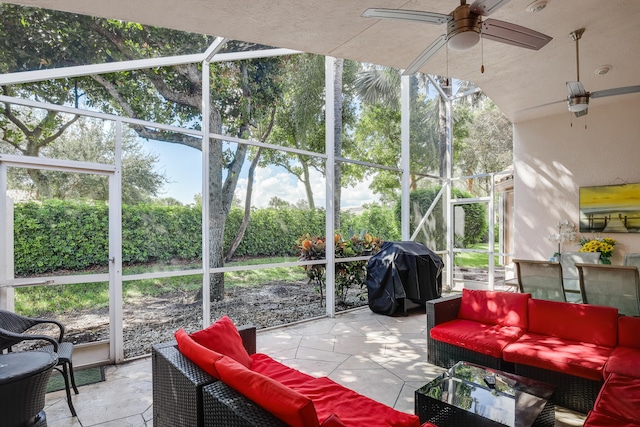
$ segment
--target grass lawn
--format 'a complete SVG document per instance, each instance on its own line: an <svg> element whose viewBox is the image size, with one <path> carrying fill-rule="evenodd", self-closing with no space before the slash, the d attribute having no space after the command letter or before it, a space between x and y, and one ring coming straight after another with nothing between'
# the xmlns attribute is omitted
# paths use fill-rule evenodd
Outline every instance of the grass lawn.
<svg viewBox="0 0 640 427"><path fill-rule="evenodd" d="M54 286L39 286L16 288L15 293L15 302L16 312L28 316L38 316L49 313L64 312L75 310L104 308L109 306L109 291L107 282L91 283L70 284ZM196 292L202 288L202 274L184 276L127 281L123 282L123 297L125 301L144 295L155 296L177 291L188 292ZM236 286L251 286L273 281L297 281L308 280L305 271L300 267L278 267L266 269L231 272L225 273L225 287L230 288ZM236 266L275 263L290 261L290 258L276 257L271 257L227 263L226 266ZM124 274L138 274L155 270L152 265L143 266L123 267ZM191 264L183 268L198 268L199 264Z"/></svg>
<svg viewBox="0 0 640 427"><path fill-rule="evenodd" d="M455 253L455 258L454 262L455 266L461 267L476 268L488 268L488 260L489 262L488 254L484 253L466 252L462 253ZM488 250L489 245L485 243L477 244L471 246L466 249ZM495 265L499 265L499 257L495 255Z"/></svg>

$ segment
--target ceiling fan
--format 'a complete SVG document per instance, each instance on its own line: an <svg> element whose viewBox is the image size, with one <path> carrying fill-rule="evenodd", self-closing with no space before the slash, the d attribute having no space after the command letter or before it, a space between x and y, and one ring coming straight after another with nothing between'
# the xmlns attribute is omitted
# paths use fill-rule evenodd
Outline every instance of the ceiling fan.
<svg viewBox="0 0 640 427"><path fill-rule="evenodd" d="M404 74L414 74L436 54L445 44L452 50L467 50L479 43L480 37L528 49L539 50L553 38L525 27L506 22L493 19L481 20L508 2L510 0L477 0L471 5L466 4L466 0L461 0L459 6L449 14L444 14L432 12L396 9L371 8L364 11L363 17L414 21L432 24L447 24L447 33L441 35L428 46L406 69Z"/></svg>
<svg viewBox="0 0 640 427"><path fill-rule="evenodd" d="M576 59L577 81L571 81L566 83L568 94L567 98L568 110L574 113L576 117L585 116L588 112L589 99L596 98L640 92L640 86L631 86L608 89L592 92L585 91L584 87L580 81L579 56L579 42L585 29L583 28L572 32L568 35L576 42Z"/></svg>

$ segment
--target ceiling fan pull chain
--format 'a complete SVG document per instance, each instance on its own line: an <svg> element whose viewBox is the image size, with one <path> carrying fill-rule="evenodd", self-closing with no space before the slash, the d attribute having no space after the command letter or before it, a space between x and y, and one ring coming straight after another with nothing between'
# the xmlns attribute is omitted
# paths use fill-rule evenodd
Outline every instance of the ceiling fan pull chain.
<svg viewBox="0 0 640 427"><path fill-rule="evenodd" d="M449 48L447 47L449 46L445 47L446 57L446 83L445 81L446 87L449 87L449 65L448 54Z"/></svg>
<svg viewBox="0 0 640 427"><path fill-rule="evenodd" d="M481 68L481 73L483 74L485 70L484 63L484 58L483 51L484 53L483 46L483 39L482 37L480 42L481 44L481 63L482 61Z"/></svg>

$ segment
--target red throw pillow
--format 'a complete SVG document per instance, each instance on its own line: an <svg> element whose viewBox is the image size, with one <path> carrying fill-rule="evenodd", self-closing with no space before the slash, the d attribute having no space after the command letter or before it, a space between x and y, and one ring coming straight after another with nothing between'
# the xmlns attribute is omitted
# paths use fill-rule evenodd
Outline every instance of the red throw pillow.
<svg viewBox="0 0 640 427"><path fill-rule="evenodd" d="M190 334L191 338L205 347L232 358L246 367L251 369L252 361L242 342L242 339L236 327L230 318L226 314L223 317L207 328Z"/></svg>
<svg viewBox="0 0 640 427"><path fill-rule="evenodd" d="M219 359L223 357L223 355L207 348L194 341L183 329L179 329L174 335L177 341L179 351L186 357L214 378L220 379L219 373L215 367L215 362Z"/></svg>
<svg viewBox="0 0 640 427"><path fill-rule="evenodd" d="M239 363L228 357L223 357L216 361L216 368L220 374L222 381L264 409L292 427L319 427L318 418L312 401L307 397L289 388L270 378L246 368Z"/></svg>

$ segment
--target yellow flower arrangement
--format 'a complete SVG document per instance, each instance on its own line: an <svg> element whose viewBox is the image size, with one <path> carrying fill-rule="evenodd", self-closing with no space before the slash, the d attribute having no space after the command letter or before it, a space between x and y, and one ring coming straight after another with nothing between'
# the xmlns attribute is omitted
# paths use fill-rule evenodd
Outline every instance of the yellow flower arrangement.
<svg viewBox="0 0 640 427"><path fill-rule="evenodd" d="M610 264L610 258L613 254L614 248L617 242L616 240L611 238L606 237L604 238L594 238L590 239L582 238L580 242L581 246L580 252L599 252L601 255L601 262L604 264Z"/></svg>

